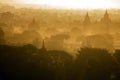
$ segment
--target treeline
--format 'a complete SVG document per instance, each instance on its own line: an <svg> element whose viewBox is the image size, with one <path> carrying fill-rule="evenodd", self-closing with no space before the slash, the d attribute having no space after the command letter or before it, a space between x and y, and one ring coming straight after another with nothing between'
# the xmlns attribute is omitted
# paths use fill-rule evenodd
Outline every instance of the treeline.
<svg viewBox="0 0 120 80"><path fill-rule="evenodd" d="M0 80L119 80L120 78L120 50L116 50L116 52L112 55L106 50L101 49L85 48L81 48L78 52L80 53L76 56L78 57L74 60L72 56L68 53L64 51L58 51L54 50L48 51L43 51L37 48L30 44L29 45L25 45L20 47L15 46L1 45L0 46Z"/></svg>

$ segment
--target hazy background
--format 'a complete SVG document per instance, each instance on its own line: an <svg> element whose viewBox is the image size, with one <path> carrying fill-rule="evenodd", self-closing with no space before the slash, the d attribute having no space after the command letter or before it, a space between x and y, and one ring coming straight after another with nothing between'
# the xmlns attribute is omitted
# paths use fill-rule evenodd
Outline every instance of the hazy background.
<svg viewBox="0 0 120 80"><path fill-rule="evenodd" d="M66 8L81 9L96 9L100 8L104 9L108 8L106 9L111 8L120 8L120 4L119 6L120 0L0 0L2 4L3 3L7 3L16 5L17 3L17 7L19 5L20 6L24 6L25 7L27 3L27 7L29 3L30 8L32 4L32 7L34 7L38 6L36 7L45 6L57 8Z"/></svg>
<svg viewBox="0 0 120 80"><path fill-rule="evenodd" d="M118 0L10 0L1 0L0 7L0 80L119 80L120 78L120 8Z"/></svg>
<svg viewBox="0 0 120 80"><path fill-rule="evenodd" d="M94 42L90 42L88 43L93 43L94 47L103 48L117 49L120 48L120 14L120 10L116 8L117 9L108 9L109 18L111 19L111 25L109 28L109 32L101 25L98 26L99 23L104 16L106 10L98 9L89 10L85 9L74 10L66 9L42 8L44 7L38 8L36 9L32 7L26 8L24 7L20 8L16 8L16 7L12 5L7 5L2 3L7 3L12 2L9 0L0 0L2 2L0 6L0 26L3 30L5 34L5 36L6 44L15 45L19 46L27 44L32 44L41 49L42 41L45 40L45 44L47 48L47 49L64 50L68 51L71 53L76 53L79 48L82 47L84 42L86 43L86 40L91 41L96 41ZM87 31L84 29L83 20L84 22L87 11L89 14L92 26L89 26ZM119 0L114 0L115 3L118 4Z"/></svg>

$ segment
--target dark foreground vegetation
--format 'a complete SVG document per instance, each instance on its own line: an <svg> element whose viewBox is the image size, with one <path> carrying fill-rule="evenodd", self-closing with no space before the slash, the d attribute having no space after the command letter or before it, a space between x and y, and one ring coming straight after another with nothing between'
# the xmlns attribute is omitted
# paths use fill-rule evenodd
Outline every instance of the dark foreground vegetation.
<svg viewBox="0 0 120 80"><path fill-rule="evenodd" d="M20 47L4 45L1 45L0 48L0 80L120 80L120 50L116 50L116 51L113 56L107 51L102 49L84 48L83 48L80 50L79 51L80 54L78 54L76 59L74 60L67 52L61 51L54 51L56 50L51 51L47 51L38 49L35 47L31 45L27 45Z"/></svg>

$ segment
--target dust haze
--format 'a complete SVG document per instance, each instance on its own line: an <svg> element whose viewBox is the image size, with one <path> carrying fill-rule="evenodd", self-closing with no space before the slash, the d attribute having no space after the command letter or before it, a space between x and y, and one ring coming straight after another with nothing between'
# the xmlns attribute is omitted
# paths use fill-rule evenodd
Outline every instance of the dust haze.
<svg viewBox="0 0 120 80"><path fill-rule="evenodd" d="M45 44L48 49L66 50L72 52L74 52L81 47L85 46L89 46L98 48L102 48L113 49L120 48L120 41L119 43L120 37L119 39L120 33L119 34L120 28L119 29L120 23L120 21L119 23L120 17L120 11L119 9L99 10L69 10L55 9L39 8L41 9L25 8L16 8L13 6L6 5L2 5L1 7L0 5L0 28L4 31L5 39L5 44L15 45L19 46L27 44L32 44L39 48L41 47L41 44L43 40L45 40Z"/></svg>
<svg viewBox="0 0 120 80"><path fill-rule="evenodd" d="M0 80L119 80L120 78L120 9L91 9L62 9L45 7L41 7L37 8L29 6L29 7L15 5L11 4L11 0L0 0Z"/></svg>

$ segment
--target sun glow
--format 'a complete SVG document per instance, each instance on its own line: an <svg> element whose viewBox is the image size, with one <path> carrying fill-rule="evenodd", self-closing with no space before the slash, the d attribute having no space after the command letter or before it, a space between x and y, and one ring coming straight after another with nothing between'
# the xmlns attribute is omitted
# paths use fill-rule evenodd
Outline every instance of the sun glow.
<svg viewBox="0 0 120 80"><path fill-rule="evenodd" d="M115 8L119 8L120 7L117 1L117 0L116 1L116 2L113 0L13 0L13 3L21 4L25 5L26 4L30 4L40 6L48 6L58 8L72 8L77 9L75 8L89 9L96 9L101 8L102 9Z"/></svg>

